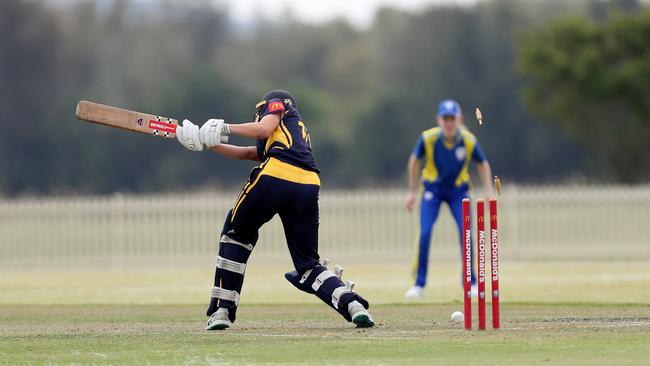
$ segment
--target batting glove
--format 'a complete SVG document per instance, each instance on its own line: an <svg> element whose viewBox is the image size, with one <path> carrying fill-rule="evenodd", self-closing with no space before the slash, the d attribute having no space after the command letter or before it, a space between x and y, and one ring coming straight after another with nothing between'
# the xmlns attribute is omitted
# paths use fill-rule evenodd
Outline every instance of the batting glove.
<svg viewBox="0 0 650 366"><path fill-rule="evenodd" d="M200 132L199 134L201 142L206 148L211 148L220 144L221 143L228 143L228 136L227 136L230 132L228 124L225 123L223 119L210 119L200 128Z"/></svg>
<svg viewBox="0 0 650 366"><path fill-rule="evenodd" d="M182 121L182 126L178 126L176 129L176 136L179 142L185 147L189 150L194 151L203 151L203 145L199 136L200 134L200 130L198 126L186 119Z"/></svg>

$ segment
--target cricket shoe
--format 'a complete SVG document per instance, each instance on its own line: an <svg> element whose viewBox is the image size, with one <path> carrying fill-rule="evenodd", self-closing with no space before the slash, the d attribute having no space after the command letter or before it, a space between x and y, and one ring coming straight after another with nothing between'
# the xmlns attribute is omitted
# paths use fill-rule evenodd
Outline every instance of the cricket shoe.
<svg viewBox="0 0 650 366"><path fill-rule="evenodd" d="M419 286L413 286L405 293L405 297L407 300L411 300L420 299L424 296L424 288Z"/></svg>
<svg viewBox="0 0 650 366"><path fill-rule="evenodd" d="M353 323L356 324L357 328L366 328L373 327L375 324L373 319L367 310L362 304L355 300L348 304L348 310L351 317Z"/></svg>
<svg viewBox="0 0 650 366"><path fill-rule="evenodd" d="M206 330L223 330L228 328L233 324L229 319L229 313L228 308L221 307L208 319L207 323Z"/></svg>

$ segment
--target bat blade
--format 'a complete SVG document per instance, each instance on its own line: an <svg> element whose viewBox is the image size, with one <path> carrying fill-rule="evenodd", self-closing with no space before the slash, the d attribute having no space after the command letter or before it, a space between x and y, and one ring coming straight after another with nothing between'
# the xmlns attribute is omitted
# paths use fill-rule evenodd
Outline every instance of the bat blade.
<svg viewBox="0 0 650 366"><path fill-rule="evenodd" d="M76 110L76 116L79 120L131 131L168 138L175 138L175 131L179 121L175 119L139 112L133 111L83 100L78 103Z"/></svg>

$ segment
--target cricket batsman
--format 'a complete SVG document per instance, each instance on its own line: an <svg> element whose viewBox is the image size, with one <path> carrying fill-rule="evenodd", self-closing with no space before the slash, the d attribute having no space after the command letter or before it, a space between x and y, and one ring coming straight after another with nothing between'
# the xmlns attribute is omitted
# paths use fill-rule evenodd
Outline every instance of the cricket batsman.
<svg viewBox="0 0 650 366"><path fill-rule="evenodd" d="M460 105L455 100L444 100L439 105L437 116L438 126L424 131L418 139L408 161L409 194L406 200L406 210L413 211L418 187L421 192L419 225L416 237L416 249L412 270L415 281L414 286L404 294L407 299L422 298L426 281L431 234L443 201L448 205L458 228L460 242L462 247L462 200L469 197L468 193L470 180L469 167L471 161L476 161L479 174L488 195L492 197L491 168L475 136L463 126L463 117ZM476 293L476 277L472 264L472 292ZM418 184L418 175L421 163L423 167L421 180Z"/></svg>
<svg viewBox="0 0 650 366"><path fill-rule="evenodd" d="M235 320L248 259L257 242L259 228L278 214L282 222L288 247L295 270L285 274L285 278L300 290L315 295L349 321L360 327L372 327L374 322L368 311L369 303L353 291L354 282L341 280L342 268L337 265L333 271L327 268L328 260L320 261L318 249L319 205L318 201L320 184L319 173L312 152L309 133L297 108L296 99L286 91L274 90L267 93L257 105L253 123L227 124L221 119L210 119L200 128L187 119L176 130L178 141L189 150L200 151L207 149L230 158L260 162L252 171L249 178L227 216L220 236L216 267L210 302L207 311L207 330L222 330L230 327ZM232 134L256 139L256 146L238 146L222 143L222 137Z"/></svg>

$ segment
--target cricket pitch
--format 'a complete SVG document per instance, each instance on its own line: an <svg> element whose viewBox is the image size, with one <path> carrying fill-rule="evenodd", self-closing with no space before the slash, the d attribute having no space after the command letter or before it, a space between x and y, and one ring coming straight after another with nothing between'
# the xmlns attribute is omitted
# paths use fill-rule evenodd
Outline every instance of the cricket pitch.
<svg viewBox="0 0 650 366"><path fill-rule="evenodd" d="M74 272L41 272L3 273L0 277L0 365L101 365L134 364L174 365L301 364L362 364L483 364L487 365L562 364L644 364L650 354L650 276L647 271L647 262L525 262L507 263L503 271L502 330L465 331L460 323L450 323L450 314L462 307L457 265L433 263L427 297L419 302L407 303L402 300L403 291L409 283L408 274L393 276L390 265L350 267L349 277L357 281L360 292L374 303L370 310L378 324L375 328L359 330L343 320L331 309L300 293L283 281L280 267L258 265L250 268L234 328L220 332L204 332L205 309L211 269L191 270L156 269Z"/></svg>

